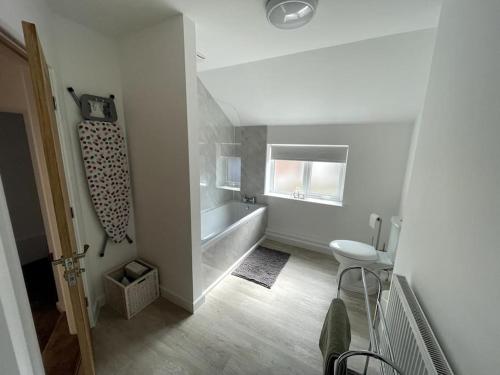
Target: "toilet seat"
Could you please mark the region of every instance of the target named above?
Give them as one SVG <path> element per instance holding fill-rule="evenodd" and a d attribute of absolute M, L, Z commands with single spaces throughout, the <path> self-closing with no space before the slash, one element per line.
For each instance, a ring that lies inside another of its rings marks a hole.
<path fill-rule="evenodd" d="M 330 248 L 334 249 L 334 252 L 341 256 L 355 260 L 364 261 L 375 261 L 379 258 L 377 252 L 374 247 L 365 243 L 355 241 L 345 240 L 335 240 L 330 243 Z"/>

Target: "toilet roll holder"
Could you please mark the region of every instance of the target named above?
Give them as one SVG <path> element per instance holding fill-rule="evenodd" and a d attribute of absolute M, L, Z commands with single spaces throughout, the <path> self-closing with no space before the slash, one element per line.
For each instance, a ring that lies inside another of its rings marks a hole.
<path fill-rule="evenodd" d="M 382 222 L 382 218 L 379 216 L 376 220 L 376 221 L 378 224 L 378 229 L 377 231 L 376 242 L 374 236 L 372 235 L 371 241 L 371 245 L 375 247 L 376 251 L 377 249 L 378 251 L 380 238 L 381 232 Z M 375 246 L 374 244 L 375 242 Z"/>

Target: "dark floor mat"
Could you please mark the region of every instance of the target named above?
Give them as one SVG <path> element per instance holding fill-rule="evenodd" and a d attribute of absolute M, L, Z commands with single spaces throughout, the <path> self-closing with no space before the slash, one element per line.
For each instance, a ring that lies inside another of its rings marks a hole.
<path fill-rule="evenodd" d="M 232 272 L 232 275 L 251 281 L 270 289 L 275 282 L 280 273 L 290 257 L 290 254 L 274 250 L 259 246 Z"/>

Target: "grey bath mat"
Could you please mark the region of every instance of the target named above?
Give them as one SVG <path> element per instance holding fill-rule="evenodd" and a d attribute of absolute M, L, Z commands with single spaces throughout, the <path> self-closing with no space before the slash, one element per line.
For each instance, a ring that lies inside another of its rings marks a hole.
<path fill-rule="evenodd" d="M 290 257 L 290 254 L 274 250 L 259 246 L 232 272 L 232 275 L 251 281 L 270 289 L 276 280 L 278 276 Z"/>

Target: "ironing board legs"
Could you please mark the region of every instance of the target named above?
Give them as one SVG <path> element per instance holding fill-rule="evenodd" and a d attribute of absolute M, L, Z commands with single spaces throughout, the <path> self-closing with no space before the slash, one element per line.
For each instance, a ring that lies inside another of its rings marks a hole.
<path fill-rule="evenodd" d="M 105 252 L 108 242 L 109 238 L 106 233 L 104 239 L 102 246 L 101 245 L 101 250 L 99 254 L 100 257 L 104 257 Z M 133 242 L 132 238 L 128 235 L 126 235 L 126 239 L 129 244 L 132 244 Z"/>
<path fill-rule="evenodd" d="M 105 252 L 107 244 L 109 239 L 106 233 L 105 236 L 101 249 L 101 250 L 99 254 L 100 257 L 104 257 Z"/>

